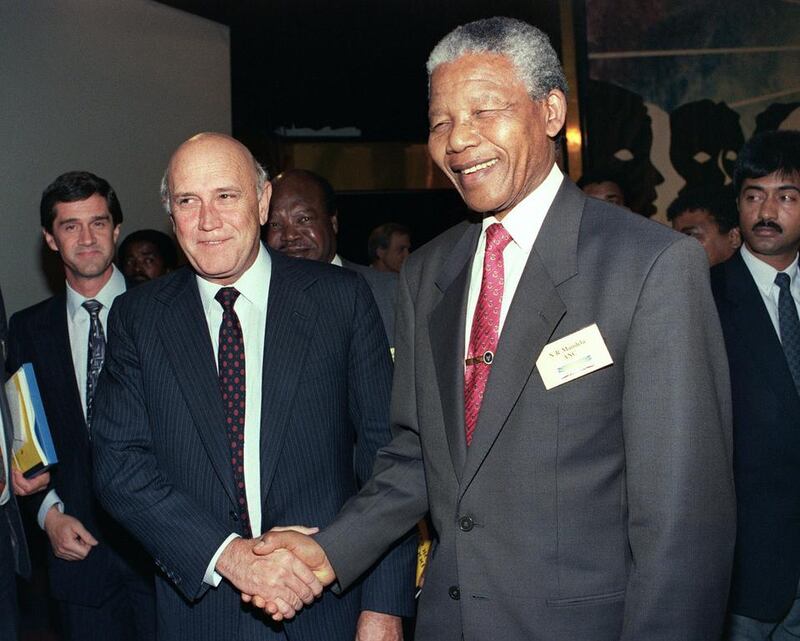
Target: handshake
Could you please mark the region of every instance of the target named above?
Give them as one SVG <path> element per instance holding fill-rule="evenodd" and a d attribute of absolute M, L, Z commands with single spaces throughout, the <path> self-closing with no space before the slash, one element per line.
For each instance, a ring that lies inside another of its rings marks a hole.
<path fill-rule="evenodd" d="M 335 574 L 323 550 L 309 535 L 315 533 L 318 529 L 295 526 L 290 528 L 276 528 L 255 539 L 235 539 L 230 542 L 218 559 L 215 569 L 242 593 L 242 600 L 262 610 L 275 621 L 292 618 L 303 606 L 312 603 L 335 578 Z"/>

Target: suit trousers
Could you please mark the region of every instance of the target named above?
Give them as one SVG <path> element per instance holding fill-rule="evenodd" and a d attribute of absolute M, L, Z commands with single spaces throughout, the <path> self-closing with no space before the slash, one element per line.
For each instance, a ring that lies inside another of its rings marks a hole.
<path fill-rule="evenodd" d="M 777 622 L 766 622 L 733 613 L 729 615 L 723 641 L 797 641 L 800 637 L 800 583 L 799 583 L 796 597 L 789 611 L 783 619 Z"/>
<path fill-rule="evenodd" d="M 116 641 L 156 641 L 156 619 L 153 580 L 152 576 L 147 580 L 119 560 L 117 571 L 123 580 L 98 608 L 70 602 L 60 601 L 58 605 L 64 641 L 106 641 L 112 639 Z"/>
<path fill-rule="evenodd" d="M 12 641 L 18 638 L 18 612 L 14 555 L 11 542 L 10 528 L 6 514 L 7 506 L 0 506 L 0 639 Z"/>

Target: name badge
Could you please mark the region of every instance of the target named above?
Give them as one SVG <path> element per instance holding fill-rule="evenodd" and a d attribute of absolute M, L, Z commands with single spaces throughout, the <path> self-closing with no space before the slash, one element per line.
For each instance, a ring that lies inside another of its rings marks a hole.
<path fill-rule="evenodd" d="M 600 333 L 597 324 L 593 324 L 546 345 L 536 361 L 536 366 L 547 390 L 612 364 L 613 360 Z"/>

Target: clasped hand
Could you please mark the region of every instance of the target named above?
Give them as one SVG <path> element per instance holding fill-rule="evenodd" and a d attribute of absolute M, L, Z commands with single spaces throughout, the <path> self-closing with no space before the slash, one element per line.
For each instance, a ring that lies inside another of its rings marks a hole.
<path fill-rule="evenodd" d="M 217 570 L 241 591 L 243 600 L 264 611 L 275 621 L 292 618 L 303 606 L 312 603 L 336 577 L 323 549 L 308 535 L 317 532 L 315 528 L 294 527 L 290 528 L 276 528 L 256 539 L 233 539 L 217 562 Z"/>

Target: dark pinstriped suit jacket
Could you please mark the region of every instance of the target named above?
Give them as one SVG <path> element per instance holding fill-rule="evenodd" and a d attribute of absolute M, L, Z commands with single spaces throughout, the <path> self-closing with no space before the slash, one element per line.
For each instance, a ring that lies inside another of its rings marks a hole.
<path fill-rule="evenodd" d="M 54 488 L 65 505 L 65 511 L 79 520 L 100 542 L 84 560 L 68 561 L 57 558 L 48 545 L 48 567 L 52 595 L 58 600 L 93 606 L 101 605 L 123 578 L 117 568 L 124 562 L 141 573 L 146 580 L 152 581 L 152 565 L 141 549 L 124 530 L 105 513 L 95 499 L 93 491 L 89 437 L 83 412 L 71 354 L 67 322 L 66 293 L 61 293 L 15 314 L 10 318 L 8 372 L 13 372 L 26 361 L 33 364 L 59 461 L 51 470 L 51 483 L 48 489 L 26 499 L 35 514 L 49 489 Z"/>
<path fill-rule="evenodd" d="M 343 598 L 329 593 L 283 626 L 269 623 L 241 606 L 238 593 L 225 581 L 212 590 L 202 581 L 208 562 L 230 532 L 241 532 L 236 517 L 233 482 L 213 351 L 193 272 L 184 269 L 133 290 L 117 300 L 109 318 L 108 353 L 97 395 L 95 427 L 96 487 L 102 502 L 148 549 L 164 573 L 157 585 L 160 639 L 207 640 L 291 638 L 312 641 L 352 641 L 360 609 L 409 613 L 413 586 L 413 540 L 395 550 Z M 375 452 L 389 440 L 388 413 L 391 364 L 378 312 L 365 282 L 348 270 L 271 253 L 272 267 L 264 351 L 261 441 L 262 512 L 264 529 L 283 524 L 326 525 L 371 472 Z"/>

